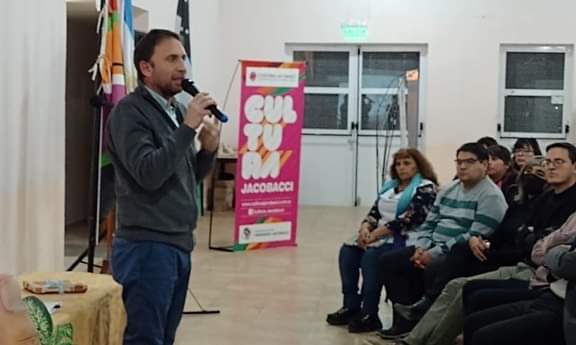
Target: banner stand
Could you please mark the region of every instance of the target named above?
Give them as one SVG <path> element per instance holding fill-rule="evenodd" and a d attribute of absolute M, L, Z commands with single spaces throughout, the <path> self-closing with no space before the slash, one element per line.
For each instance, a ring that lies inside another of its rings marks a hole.
<path fill-rule="evenodd" d="M 304 110 L 305 62 L 273 62 L 241 60 L 241 98 L 239 114 L 239 136 L 237 156 L 231 157 L 217 157 L 211 180 L 208 246 L 209 250 L 230 252 L 289 246 L 296 246 L 301 140 Z M 232 245 L 214 245 L 213 240 L 216 187 L 217 181 L 226 159 L 236 160 L 236 172 L 234 178 L 234 237 Z"/>
<path fill-rule="evenodd" d="M 297 246 L 296 239 L 298 220 L 298 199 L 300 176 L 301 141 L 304 118 L 304 91 L 306 75 L 306 66 L 304 62 L 278 62 L 241 60 L 241 74 L 240 113 L 238 131 L 238 153 L 235 180 L 235 202 L 234 251 L 256 250 L 258 249 Z"/>

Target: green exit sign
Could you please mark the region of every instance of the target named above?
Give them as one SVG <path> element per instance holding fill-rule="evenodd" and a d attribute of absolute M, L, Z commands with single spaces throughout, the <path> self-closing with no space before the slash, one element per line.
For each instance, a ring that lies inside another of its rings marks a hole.
<path fill-rule="evenodd" d="M 349 41 L 366 41 L 368 36 L 368 26 L 364 24 L 341 24 L 341 34 L 344 40 Z"/>

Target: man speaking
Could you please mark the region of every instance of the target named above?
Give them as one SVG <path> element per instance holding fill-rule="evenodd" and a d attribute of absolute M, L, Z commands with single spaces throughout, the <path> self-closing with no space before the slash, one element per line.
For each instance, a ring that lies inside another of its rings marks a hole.
<path fill-rule="evenodd" d="M 207 93 L 198 93 L 186 107 L 176 101 L 174 96 L 182 90 L 182 83 L 186 75 L 186 54 L 177 34 L 164 30 L 152 30 L 135 46 L 134 61 L 138 73 L 139 85 L 135 91 L 121 100 L 112 112 L 108 124 L 108 146 L 115 170 L 118 224 L 112 251 L 113 278 L 123 286 L 123 296 L 128 318 L 124 341 L 124 345 L 170 345 L 174 343 L 175 334 L 183 312 L 191 269 L 191 252 L 194 247 L 194 232 L 199 214 L 195 200 L 197 185 L 211 169 L 219 141 L 217 127 L 206 118 L 215 102 Z M 199 139 L 202 149 L 197 151 L 195 147 L 195 138 Z"/>

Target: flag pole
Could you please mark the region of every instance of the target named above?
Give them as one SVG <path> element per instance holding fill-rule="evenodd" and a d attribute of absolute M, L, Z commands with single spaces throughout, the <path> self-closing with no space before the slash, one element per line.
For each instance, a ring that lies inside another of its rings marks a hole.
<path fill-rule="evenodd" d="M 101 181 L 101 169 L 100 169 L 102 141 L 102 111 L 103 107 L 106 103 L 105 99 L 101 96 L 100 80 L 98 71 L 101 63 L 103 48 L 105 44 L 107 20 L 107 10 L 108 4 L 106 0 L 100 0 L 100 4 L 99 8 L 100 12 L 97 26 L 98 38 L 98 45 L 100 49 L 99 55 L 96 62 L 90 71 L 96 86 L 96 95 L 91 98 L 90 103 L 93 109 L 92 133 L 89 187 L 88 193 L 89 197 L 88 214 L 87 221 L 89 230 L 88 247 L 69 267 L 66 271 L 72 271 L 81 263 L 87 263 L 87 272 L 94 272 L 94 268 L 99 266 L 94 263 L 97 238 L 102 239 L 98 234 L 99 230 L 100 197 L 101 191 L 100 185 Z M 82 261 L 87 257 L 87 262 Z"/>
<path fill-rule="evenodd" d="M 176 32 L 180 35 L 182 43 L 185 49 L 186 53 L 188 57 L 188 66 L 190 69 L 188 73 L 190 77 L 191 71 L 191 60 L 189 16 L 189 0 L 179 0 L 177 8 L 176 25 Z M 199 311 L 183 311 L 183 315 L 199 315 L 216 314 L 220 314 L 220 310 L 206 310 L 200 303 L 190 288 L 188 288 L 188 292 L 193 298 L 200 309 Z"/>

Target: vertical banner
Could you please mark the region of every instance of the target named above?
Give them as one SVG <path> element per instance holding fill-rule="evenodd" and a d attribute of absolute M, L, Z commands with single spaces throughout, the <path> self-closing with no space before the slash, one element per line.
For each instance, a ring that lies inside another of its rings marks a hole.
<path fill-rule="evenodd" d="M 303 122 L 305 69 L 305 64 L 301 62 L 286 63 L 274 62 L 242 61 L 242 75 L 240 119 L 239 124 L 238 160 L 236 176 L 235 223 L 234 250 L 238 251 L 296 245 L 301 142 L 301 134 Z"/>

